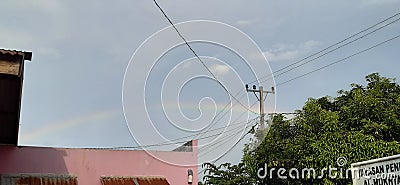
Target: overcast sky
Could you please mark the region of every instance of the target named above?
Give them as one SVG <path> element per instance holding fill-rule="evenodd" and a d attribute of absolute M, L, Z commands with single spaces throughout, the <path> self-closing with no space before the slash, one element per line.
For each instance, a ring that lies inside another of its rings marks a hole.
<path fill-rule="evenodd" d="M 0 15 L 0 48 L 33 51 L 32 62 L 26 62 L 21 116 L 20 145 L 31 145 L 65 147 L 101 147 L 132 146 L 136 145 L 128 130 L 123 111 L 122 92 L 125 71 L 134 52 L 145 40 L 158 31 L 169 26 L 168 22 L 157 8 L 152 1 L 121 0 L 117 1 L 38 0 L 32 1 L 3 0 Z M 390 16 L 400 12 L 400 0 L 344 0 L 328 1 L 314 0 L 292 1 L 287 0 L 277 1 L 262 0 L 248 1 L 216 1 L 208 0 L 198 1 L 176 0 L 172 1 L 160 0 L 159 3 L 167 13 L 174 23 L 196 20 L 208 20 L 221 22 L 235 27 L 253 39 L 269 62 L 263 63 L 274 71 L 319 51 Z M 348 89 L 351 83 L 364 83 L 364 77 L 373 72 L 378 72 L 386 77 L 399 78 L 400 39 L 396 39 L 379 47 L 304 77 L 276 87 L 277 93 L 268 100 L 267 104 L 276 104 L 276 112 L 291 112 L 301 108 L 308 97 L 335 96 L 339 89 Z M 175 69 L 178 74 L 183 74 L 182 69 L 197 61 L 185 46 L 179 46 L 170 54 L 161 59 L 146 83 L 148 90 L 159 90 L 148 96 L 149 115 L 134 115 L 138 123 L 149 118 L 164 131 L 163 135 L 173 139 L 182 133 L 163 128 L 163 121 L 168 121 L 165 116 L 161 116 L 163 111 L 157 103 L 152 97 L 160 97 L 161 82 L 170 70 Z M 207 119 L 215 115 L 215 105 L 218 111 L 229 102 L 229 97 L 215 81 L 206 78 L 204 82 L 194 80 L 182 89 L 179 105 L 181 113 L 193 120 L 203 115 Z M 279 84 L 300 75 L 341 59 L 373 45 L 400 34 L 400 23 L 397 22 L 317 60 L 275 78 L 275 83 Z M 199 55 L 210 57 L 205 60 L 212 72 L 229 84 L 238 79 L 229 76 L 229 72 L 239 71 L 233 56 L 224 58 L 221 47 L 208 44 L 192 43 Z M 237 147 L 224 161 L 239 161 L 241 154 L 241 148 Z M 205 27 L 196 30 L 202 32 L 210 31 L 210 35 L 235 40 L 228 35 L 216 34 Z M 243 71 L 238 73 L 241 79 L 253 81 L 254 76 Z M 231 113 L 233 119 L 246 110 L 238 105 Z M 168 108 L 169 102 L 172 111 L 177 111 L 177 104 L 173 101 L 163 102 L 164 109 Z M 185 71 L 190 73 L 203 67 L 198 63 Z M 255 118 L 255 114 L 250 113 L 242 119 Z M 269 75 L 270 69 L 265 67 L 264 75 Z M 253 103 L 255 99 L 251 93 L 248 100 Z M 274 105 L 268 105 L 268 111 L 273 111 Z M 142 130 L 131 123 L 131 129 Z M 145 143 L 158 143 L 149 138 Z M 224 117 L 221 122 L 233 121 Z M 185 60 L 180 69 L 175 67 Z M 170 39 L 179 39 L 177 34 Z M 138 87 L 139 92 L 143 91 L 143 87 Z M 251 110 L 258 111 L 257 106 Z M 240 87 L 244 84 L 235 83 Z M 190 32 L 185 35 L 191 37 Z M 209 112 L 206 107 L 212 108 Z"/>

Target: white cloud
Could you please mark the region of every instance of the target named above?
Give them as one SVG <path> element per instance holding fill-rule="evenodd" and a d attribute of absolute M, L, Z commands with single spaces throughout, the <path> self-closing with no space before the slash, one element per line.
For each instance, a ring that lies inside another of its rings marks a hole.
<path fill-rule="evenodd" d="M 187 62 L 183 63 L 182 67 L 186 70 L 191 68 L 196 64 L 194 63 L 199 61 L 192 62 L 194 61 L 185 61 Z"/>
<path fill-rule="evenodd" d="M 255 20 L 238 20 L 237 22 L 236 20 L 236 25 L 241 26 L 249 25 L 255 23 Z"/>
<path fill-rule="evenodd" d="M 283 44 L 277 44 L 267 51 L 263 52 L 268 61 L 276 62 L 281 61 L 293 60 L 303 55 L 308 53 L 321 44 L 319 41 L 311 40 L 305 42 L 298 45 L 298 46 Z"/>
<path fill-rule="evenodd" d="M 307 41 L 303 43 L 303 47 L 305 50 L 309 50 L 308 51 L 313 49 L 321 44 L 319 41 L 311 40 Z"/>
<path fill-rule="evenodd" d="M 60 54 L 58 50 L 54 48 L 50 48 L 42 47 L 43 48 L 38 48 L 36 52 L 39 54 L 44 55 L 50 56 L 54 56 L 56 57 L 60 56 Z"/>
<path fill-rule="evenodd" d="M 292 50 L 290 51 L 284 51 L 280 52 L 267 51 L 263 53 L 266 57 L 268 61 L 279 61 L 292 60 L 298 57 L 299 55 L 299 51 L 297 50 Z"/>
<path fill-rule="evenodd" d="M 229 73 L 230 69 L 230 67 L 225 65 L 221 65 L 217 64 L 217 65 L 212 66 L 211 70 L 210 68 L 211 72 L 212 72 L 216 75 L 218 76 L 227 75 L 225 74 Z"/>

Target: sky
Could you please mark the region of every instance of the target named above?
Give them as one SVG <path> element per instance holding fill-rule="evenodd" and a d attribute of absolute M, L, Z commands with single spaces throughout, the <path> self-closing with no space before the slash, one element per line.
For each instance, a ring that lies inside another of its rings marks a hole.
<path fill-rule="evenodd" d="M 328 1 L 314 0 L 292 1 L 287 0 L 277 1 L 264 0 L 244 1 L 216 1 L 158 0 L 159 4 L 178 27 L 189 40 L 205 37 L 228 42 L 236 47 L 243 44 L 247 48 L 257 46 L 261 55 L 253 58 L 249 57 L 246 61 L 226 46 L 205 42 L 190 43 L 212 73 L 231 91 L 235 98 L 246 95 L 241 101 L 244 106 L 237 103 L 220 85 L 182 42 L 153 1 L 120 0 L 116 1 L 39 0 L 33 1 L 3 0 L 0 15 L 0 48 L 33 51 L 32 62 L 26 61 L 20 124 L 19 145 L 62 147 L 85 147 L 91 148 L 146 145 L 190 135 L 203 128 L 217 128 L 228 123 L 245 123 L 238 131 L 246 129 L 246 121 L 258 116 L 247 110 L 256 100 L 253 94 L 245 92 L 243 85 L 256 80 L 252 70 L 260 77 L 270 77 L 271 73 L 300 60 L 399 12 L 400 0 L 347 0 Z M 378 71 L 382 76 L 399 79 L 400 38 L 359 55 L 311 74 L 276 87 L 276 94 L 268 94 L 266 102 L 266 112 L 292 112 L 301 108 L 309 97 L 336 96 L 339 89 L 349 89 L 352 83 L 365 84 L 364 76 Z M 400 34 L 400 23 L 396 22 L 349 45 L 305 65 L 261 83 L 266 89 L 338 60 Z M 181 43 L 172 45 L 162 53 L 147 52 L 142 56 L 152 59 L 135 61 L 137 55 L 146 44 L 154 51 L 171 42 Z M 220 161 L 240 161 L 243 141 Z M 185 23 L 195 20 L 211 21 L 225 26 L 223 31 L 214 29 L 213 25 L 198 24 L 187 28 Z M 208 154 L 213 157 L 225 152 L 209 145 L 199 154 L 205 162 Z M 210 121 L 228 104 L 231 108 L 227 116 L 209 126 Z M 155 139 L 147 129 L 150 123 L 154 132 L 163 137 Z M 230 141 L 225 149 L 230 148 L 241 135 Z M 258 103 L 249 109 L 258 113 Z M 156 37 L 165 32 L 163 37 Z"/>

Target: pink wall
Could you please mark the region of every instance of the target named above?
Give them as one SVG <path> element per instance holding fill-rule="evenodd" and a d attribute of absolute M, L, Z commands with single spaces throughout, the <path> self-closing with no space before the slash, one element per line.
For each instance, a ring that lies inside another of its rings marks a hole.
<path fill-rule="evenodd" d="M 183 185 L 187 184 L 187 170 L 190 169 L 194 172 L 193 184 L 197 184 L 197 166 L 192 166 L 197 163 L 197 141 L 193 141 L 193 152 L 153 152 L 158 156 L 168 159 L 173 159 L 182 164 L 186 164 L 191 166 L 174 165 L 168 164 L 157 159 L 148 154 L 144 151 L 112 150 L 82 149 L 47 148 L 35 147 L 24 147 L 0 146 L 0 174 L 34 173 L 57 174 L 72 174 L 78 176 L 78 183 L 81 185 L 101 185 L 100 176 L 165 176 L 171 185 Z"/>

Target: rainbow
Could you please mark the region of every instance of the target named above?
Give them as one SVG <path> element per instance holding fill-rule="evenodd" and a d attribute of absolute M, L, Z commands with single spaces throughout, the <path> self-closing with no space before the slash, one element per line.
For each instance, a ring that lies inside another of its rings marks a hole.
<path fill-rule="evenodd" d="M 25 142 L 33 143 L 49 135 L 56 133 L 65 132 L 73 129 L 77 127 L 82 127 L 82 125 L 95 124 L 103 124 L 115 120 L 118 116 L 122 116 L 122 109 L 112 109 L 110 110 L 100 111 L 82 115 L 69 119 L 56 122 L 47 123 L 40 127 L 32 131 L 27 132 L 21 134 L 20 139 L 21 143 L 27 143 Z M 187 110 L 198 109 L 198 105 L 190 103 L 181 103 L 181 108 Z M 171 107 L 172 108 L 177 108 L 177 103 L 164 103 L 165 108 Z M 233 109 L 233 112 L 243 112 L 243 107 L 237 107 Z M 214 110 L 215 106 L 202 106 L 207 110 Z M 218 104 L 219 112 L 227 104 Z M 252 107 L 253 111 L 258 112 L 257 107 Z M 230 109 L 229 107 L 224 111 L 229 111 Z"/>
<path fill-rule="evenodd" d="M 75 127 L 82 126 L 83 124 L 102 123 L 106 123 L 105 119 L 106 120 L 110 120 L 115 117 L 120 116 L 121 112 L 121 109 L 112 109 L 114 110 L 109 110 L 105 111 L 95 112 L 88 114 L 83 115 L 66 120 L 61 121 L 57 122 L 48 123 L 39 128 L 29 132 L 21 134 L 20 142 L 21 141 L 27 141 L 32 142 L 36 141 L 36 140 L 44 137 L 44 136 L 73 129 Z"/>

